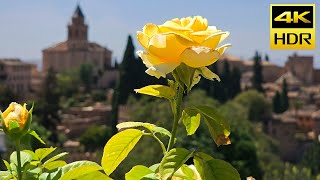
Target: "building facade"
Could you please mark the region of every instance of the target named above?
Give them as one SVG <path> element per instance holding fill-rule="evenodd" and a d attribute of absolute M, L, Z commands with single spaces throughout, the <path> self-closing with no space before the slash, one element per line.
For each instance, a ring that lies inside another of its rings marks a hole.
<path fill-rule="evenodd" d="M 30 64 L 23 62 L 19 59 L 0 59 L 0 84 L 6 86 L 11 89 L 17 94 L 21 94 L 29 92 L 31 88 L 32 70 L 32 64 Z"/>
<path fill-rule="evenodd" d="M 62 71 L 78 68 L 83 64 L 91 64 L 95 67 L 94 69 L 96 74 L 101 74 L 107 69 L 111 67 L 111 60 L 112 52 L 106 48 L 96 43 L 88 41 L 88 26 L 85 22 L 85 17 L 80 7 L 78 5 L 72 17 L 71 23 L 68 26 L 68 36 L 67 41 L 61 42 L 43 50 L 43 68 L 44 72 L 47 72 L 49 68 L 53 68 L 57 72 L 64 72 Z"/>

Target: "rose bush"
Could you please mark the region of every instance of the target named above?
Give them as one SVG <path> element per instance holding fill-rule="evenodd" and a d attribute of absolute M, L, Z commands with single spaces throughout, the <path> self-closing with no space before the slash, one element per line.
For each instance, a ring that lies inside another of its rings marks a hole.
<path fill-rule="evenodd" d="M 149 75 L 157 77 L 164 77 L 171 72 L 182 63 L 183 63 L 192 68 L 201 68 L 212 64 L 218 60 L 227 48 L 231 46 L 230 44 L 226 44 L 220 47 L 217 45 L 229 36 L 229 32 L 226 32 L 219 30 L 214 26 L 208 26 L 208 20 L 199 16 L 189 17 L 180 19 L 176 18 L 168 21 L 161 25 L 158 25 L 150 23 L 145 25 L 142 31 L 137 31 L 137 36 L 138 40 L 145 50 L 136 52 L 140 56 L 144 63 L 148 68 L 146 71 Z"/>

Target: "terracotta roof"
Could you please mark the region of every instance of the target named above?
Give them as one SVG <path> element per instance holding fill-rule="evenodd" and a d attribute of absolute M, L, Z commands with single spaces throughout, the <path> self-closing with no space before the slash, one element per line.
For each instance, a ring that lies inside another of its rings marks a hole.
<path fill-rule="evenodd" d="M 43 50 L 46 51 L 68 51 L 70 48 L 67 41 L 63 41 L 65 42 L 61 42 L 54 45 Z M 88 51 L 106 51 L 104 50 L 111 51 L 106 48 L 94 42 L 87 42 L 87 46 L 86 46 Z"/>
<path fill-rule="evenodd" d="M 253 66 L 254 64 L 254 60 L 245 60 L 244 59 L 243 64 L 249 66 Z M 263 60 L 261 61 L 263 66 L 276 66 L 276 65 L 269 62 L 270 61 L 265 61 Z"/>
<path fill-rule="evenodd" d="M 30 65 L 31 67 L 31 64 L 24 62 L 19 59 L 11 58 L 2 58 L 4 59 L 0 59 L 0 63 L 7 65 L 15 66 L 18 65 Z"/>
<path fill-rule="evenodd" d="M 285 79 L 287 84 L 290 85 L 300 85 L 302 84 L 300 80 L 296 77 L 289 71 L 288 72 L 284 74 L 275 81 L 278 84 L 282 84 L 284 79 Z"/>
<path fill-rule="evenodd" d="M 233 55 L 227 54 L 223 54 L 220 59 L 226 59 L 230 61 L 242 61 L 241 58 Z"/>

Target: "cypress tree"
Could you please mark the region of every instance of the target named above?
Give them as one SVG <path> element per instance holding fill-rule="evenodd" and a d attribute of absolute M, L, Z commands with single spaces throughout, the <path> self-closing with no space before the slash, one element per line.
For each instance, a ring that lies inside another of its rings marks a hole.
<path fill-rule="evenodd" d="M 231 86 L 230 90 L 231 94 L 230 92 L 230 97 L 229 97 L 230 99 L 235 97 L 235 96 L 241 92 L 241 74 L 240 70 L 236 67 L 234 68 L 233 69 L 231 75 L 231 79 L 230 84 L 231 82 L 230 88 Z"/>
<path fill-rule="evenodd" d="M 267 53 L 265 56 L 265 61 L 269 61 L 269 57 Z"/>
<path fill-rule="evenodd" d="M 254 60 L 253 72 L 252 83 L 252 87 L 258 91 L 260 92 L 264 92 L 262 85 L 263 81 L 262 67 L 261 62 L 261 57 L 258 52 L 256 52 L 253 60 Z"/>
<path fill-rule="evenodd" d="M 282 107 L 281 96 L 278 90 L 273 98 L 273 112 L 279 114 L 277 113 L 281 113 L 282 111 Z"/>
<path fill-rule="evenodd" d="M 284 79 L 282 84 L 282 88 L 281 97 L 282 106 L 281 108 L 282 112 L 285 112 L 287 109 L 288 111 L 289 105 L 288 90 L 287 83 L 286 84 L 286 79 Z"/>
<path fill-rule="evenodd" d="M 221 76 L 221 81 L 216 89 L 215 93 L 216 99 L 217 99 L 221 102 L 224 102 L 228 100 L 230 96 L 230 88 L 233 88 L 230 85 L 231 76 L 229 63 L 227 62 L 229 61 L 225 60 L 223 70 Z"/>
<path fill-rule="evenodd" d="M 135 60 L 136 62 L 135 53 L 135 49 L 132 40 L 131 36 L 129 34 L 127 44 L 123 58 L 119 68 L 120 78 L 119 76 L 120 79 L 118 87 L 119 95 L 119 104 L 125 104 L 130 94 L 133 93 L 134 88 L 134 84 L 137 78 L 135 74 Z"/>
<path fill-rule="evenodd" d="M 112 107 L 110 119 L 111 125 L 111 129 L 112 135 L 115 135 L 118 131 L 116 125 L 118 124 L 118 120 L 119 104 L 119 90 L 120 80 L 119 78 L 116 82 L 116 88 L 115 86 L 112 98 Z"/>
<path fill-rule="evenodd" d="M 57 143 L 58 141 L 58 136 L 56 127 L 60 122 L 60 117 L 58 111 L 59 113 L 60 107 L 59 103 L 60 101 L 60 94 L 57 87 L 57 81 L 56 74 L 52 68 L 49 68 L 49 69 L 45 78 L 43 86 L 43 90 L 40 94 L 41 99 L 40 99 L 38 103 L 36 103 L 35 109 L 36 109 L 35 113 L 39 116 L 40 122 L 45 128 L 49 130 L 52 134 L 49 138 L 50 141 Z"/>

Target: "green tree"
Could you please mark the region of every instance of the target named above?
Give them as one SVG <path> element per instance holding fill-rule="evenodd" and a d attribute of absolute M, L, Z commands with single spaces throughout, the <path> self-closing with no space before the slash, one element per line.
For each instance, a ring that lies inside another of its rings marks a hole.
<path fill-rule="evenodd" d="M 17 96 L 11 89 L 6 86 L 1 85 L 0 88 L 0 109 L 4 110 L 5 109 L 9 106 L 10 103 L 16 101 L 17 97 Z"/>
<path fill-rule="evenodd" d="M 57 83 L 60 95 L 66 97 L 71 97 L 77 93 L 80 85 L 81 84 L 80 81 L 79 70 L 77 69 L 73 69 L 57 74 Z"/>
<path fill-rule="evenodd" d="M 254 58 L 253 57 L 254 62 L 253 69 L 252 86 L 255 89 L 260 92 L 264 92 L 262 85 L 263 81 L 262 67 L 261 56 L 258 52 L 256 52 Z"/>
<path fill-rule="evenodd" d="M 50 135 L 49 140 L 57 144 L 58 140 L 57 126 L 60 122 L 60 118 L 59 114 L 60 106 L 60 96 L 57 84 L 57 79 L 56 74 L 52 68 L 49 68 L 43 84 L 42 92 L 40 92 L 40 98 L 38 103 L 36 103 L 35 112 L 34 110 L 35 114 L 39 117 L 40 124 L 53 133 Z"/>
<path fill-rule="evenodd" d="M 303 155 L 302 164 L 303 165 L 311 169 L 313 175 L 316 175 L 320 173 L 320 162 L 319 164 L 320 156 L 320 143 L 317 141 L 315 141 L 304 153 Z"/>
<path fill-rule="evenodd" d="M 265 56 L 265 61 L 268 61 L 269 63 L 269 57 L 267 53 Z"/>
<path fill-rule="evenodd" d="M 273 101 L 273 112 L 278 114 L 279 113 L 283 112 L 282 111 L 282 103 L 281 96 L 278 90 L 273 98 L 272 103 Z"/>
<path fill-rule="evenodd" d="M 286 82 L 286 79 L 284 79 L 282 85 L 281 100 L 281 112 L 286 112 L 284 111 L 288 110 L 289 106 L 288 89 L 287 84 Z"/>
<path fill-rule="evenodd" d="M 81 64 L 79 72 L 81 82 L 83 83 L 86 89 L 86 91 L 90 91 L 92 86 L 94 83 L 94 69 L 93 65 L 89 63 L 84 63 L 86 64 Z"/>
<path fill-rule="evenodd" d="M 234 68 L 233 68 L 230 81 L 231 85 L 230 86 L 230 98 L 233 98 L 241 92 L 241 74 L 240 70 L 236 67 Z"/>
<path fill-rule="evenodd" d="M 118 98 L 119 104 L 125 104 L 129 96 L 129 95 L 133 93 L 134 88 L 139 88 L 135 86 L 137 78 L 139 78 L 134 74 L 136 71 L 135 69 L 136 65 L 135 50 L 131 36 L 129 34 L 127 44 L 124 54 L 123 59 L 120 65 L 119 71 L 120 75 L 118 86 L 119 96 Z"/>
<path fill-rule="evenodd" d="M 113 92 L 112 101 L 112 108 L 110 117 L 111 125 L 111 132 L 113 135 L 117 133 L 118 131 L 116 126 L 118 123 L 118 119 L 119 105 L 119 97 L 120 99 L 119 93 L 120 95 L 119 87 L 121 79 L 119 79 L 116 81 L 116 85 Z"/>
<path fill-rule="evenodd" d="M 264 96 L 260 93 L 254 90 L 250 90 L 242 93 L 235 97 L 234 101 L 247 108 L 248 112 L 248 119 L 254 121 L 260 121 L 268 118 L 269 117 L 270 117 L 271 110 L 271 106 L 270 105 Z"/>

